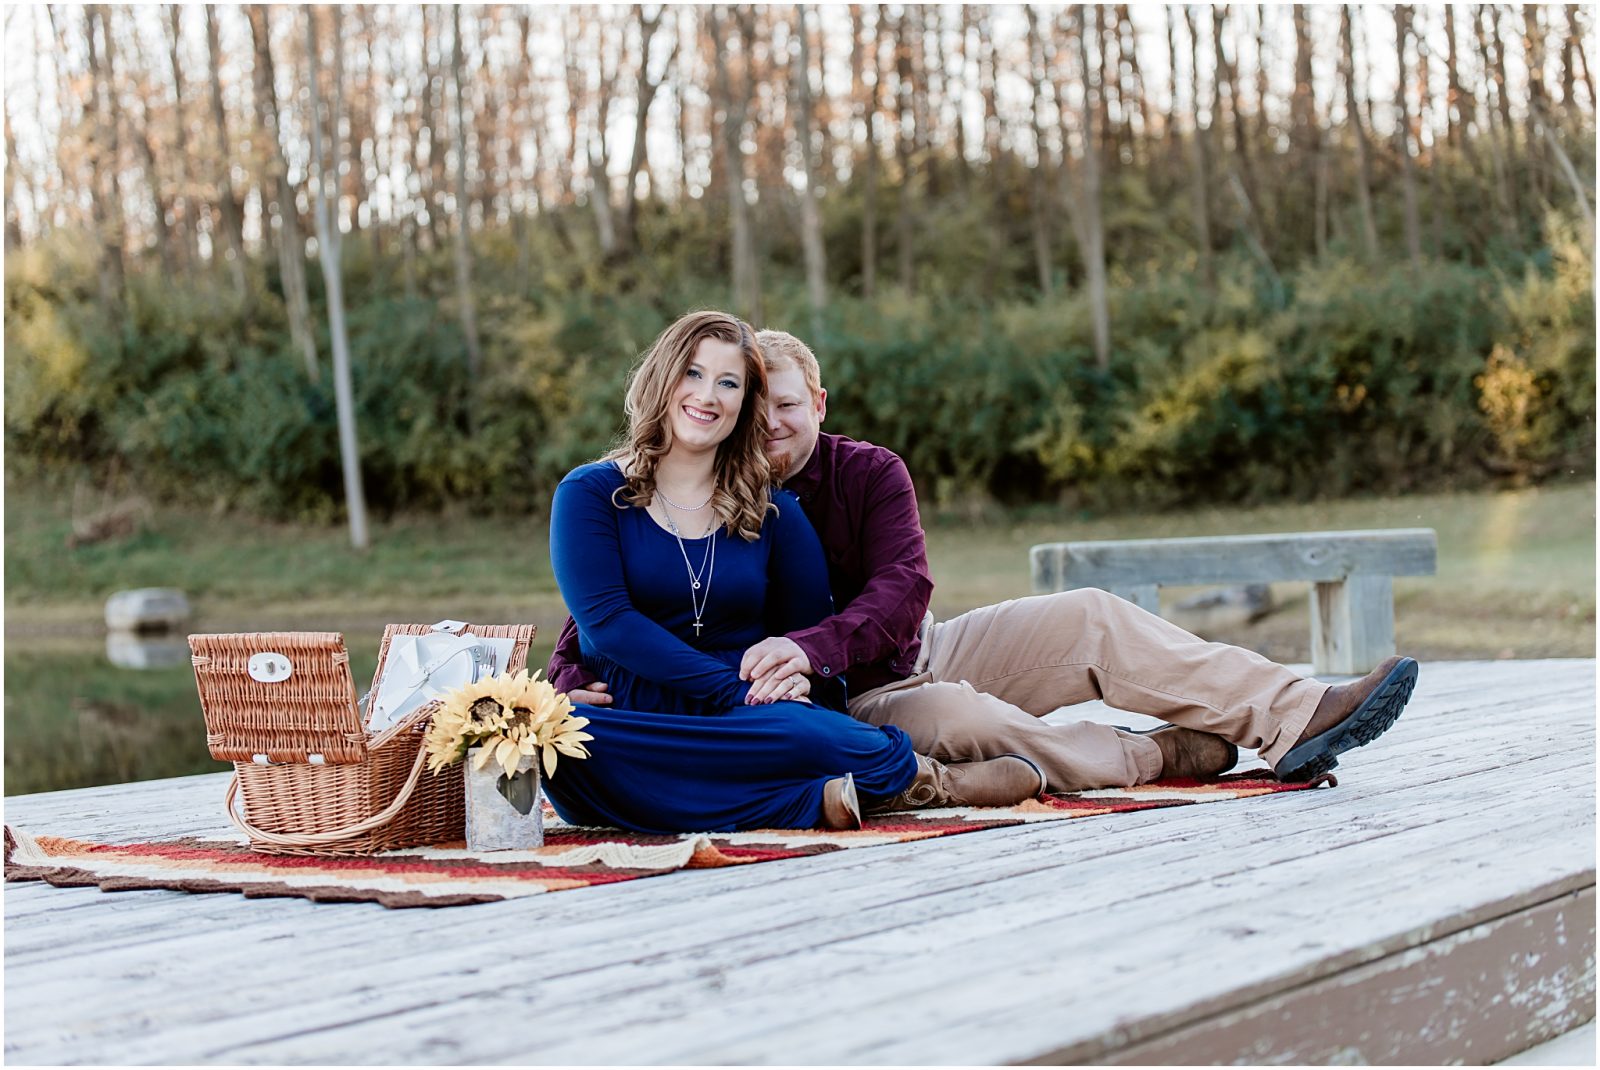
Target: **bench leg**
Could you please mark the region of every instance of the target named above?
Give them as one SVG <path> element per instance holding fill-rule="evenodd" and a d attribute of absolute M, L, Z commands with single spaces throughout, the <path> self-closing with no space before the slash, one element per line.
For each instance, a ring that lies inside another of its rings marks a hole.
<path fill-rule="evenodd" d="M 1392 577 L 1354 574 L 1342 581 L 1313 583 L 1310 596 L 1313 674 L 1365 674 L 1395 652 Z"/>
<path fill-rule="evenodd" d="M 1159 590 L 1158 585 L 1149 584 L 1109 588 L 1111 593 L 1123 598 L 1154 614 L 1160 615 Z"/>

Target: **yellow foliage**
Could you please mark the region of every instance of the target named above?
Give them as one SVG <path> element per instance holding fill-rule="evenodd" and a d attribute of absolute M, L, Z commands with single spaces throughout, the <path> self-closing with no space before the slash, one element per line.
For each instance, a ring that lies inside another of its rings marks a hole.
<path fill-rule="evenodd" d="M 1545 460 L 1555 448 L 1554 429 L 1550 421 L 1544 418 L 1548 406 L 1547 393 L 1541 386 L 1533 369 L 1505 345 L 1497 344 L 1488 358 L 1484 372 L 1475 377 L 1474 383 L 1480 392 L 1478 404 L 1505 460 L 1515 466 Z"/>

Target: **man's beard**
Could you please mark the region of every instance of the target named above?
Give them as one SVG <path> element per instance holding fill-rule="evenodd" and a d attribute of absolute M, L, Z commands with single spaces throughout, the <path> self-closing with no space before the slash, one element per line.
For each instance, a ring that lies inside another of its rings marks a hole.
<path fill-rule="evenodd" d="M 795 457 L 790 451 L 786 450 L 778 453 L 768 451 L 767 456 L 774 479 L 781 483 L 786 481 L 794 475 L 800 468 L 799 458 Z"/>

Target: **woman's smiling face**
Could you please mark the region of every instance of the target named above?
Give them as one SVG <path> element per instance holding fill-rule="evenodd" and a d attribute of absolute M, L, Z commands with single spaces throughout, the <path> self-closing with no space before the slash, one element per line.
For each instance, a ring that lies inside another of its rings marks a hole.
<path fill-rule="evenodd" d="M 739 345 L 714 338 L 705 338 L 700 341 L 672 397 L 670 417 L 674 445 L 697 451 L 715 448 L 733 432 L 738 420 L 746 393 L 746 366 Z"/>

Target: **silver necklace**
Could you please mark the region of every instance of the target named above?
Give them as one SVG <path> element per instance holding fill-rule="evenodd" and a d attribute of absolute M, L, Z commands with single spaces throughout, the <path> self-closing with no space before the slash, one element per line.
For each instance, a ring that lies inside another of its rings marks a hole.
<path fill-rule="evenodd" d="M 661 498 L 663 502 L 675 509 L 686 513 L 699 511 L 705 508 L 709 503 L 714 495 L 714 491 L 706 497 L 707 498 L 698 505 L 693 507 L 688 507 L 682 506 L 674 502 L 658 488 L 655 489 L 655 494 Z"/>
<path fill-rule="evenodd" d="M 698 573 L 693 566 L 687 553 L 679 527 L 668 512 L 662 509 L 669 530 L 674 536 L 683 558 L 690 581 L 691 606 L 694 613 L 694 626 L 696 638 L 700 637 L 703 626 L 703 613 L 708 602 L 711 580 L 714 573 L 715 547 L 715 527 L 707 533 L 707 545 Z"/>

